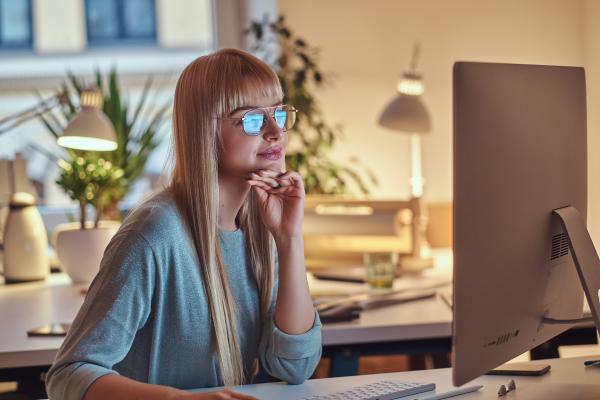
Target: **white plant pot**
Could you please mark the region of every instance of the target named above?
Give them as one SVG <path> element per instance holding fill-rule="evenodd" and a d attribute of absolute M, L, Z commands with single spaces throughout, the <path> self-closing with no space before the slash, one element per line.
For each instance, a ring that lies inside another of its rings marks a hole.
<path fill-rule="evenodd" d="M 99 228 L 93 228 L 93 223 L 86 223 L 86 229 L 80 229 L 80 223 L 69 223 L 57 225 L 53 232 L 52 241 L 55 248 L 58 259 L 62 268 L 69 276 L 74 284 L 89 284 L 98 272 L 104 251 L 108 244 L 119 228 L 120 223 L 116 221 L 100 221 Z"/>

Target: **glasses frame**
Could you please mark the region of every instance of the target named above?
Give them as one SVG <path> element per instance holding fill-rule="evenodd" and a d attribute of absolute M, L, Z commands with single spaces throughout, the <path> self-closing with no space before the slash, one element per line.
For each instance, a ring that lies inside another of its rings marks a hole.
<path fill-rule="evenodd" d="M 281 104 L 274 106 L 253 108 L 245 111 L 241 117 L 218 117 L 218 119 L 225 119 L 230 120 L 241 121 L 242 129 L 245 135 L 250 136 L 258 136 L 262 135 L 267 124 L 264 122 L 260 129 L 257 133 L 251 133 L 247 132 L 243 125 L 244 120 L 249 113 L 259 110 L 265 115 L 270 118 L 274 121 L 278 128 L 285 132 L 292 128 L 295 124 L 297 116 L 294 116 L 294 122 L 291 128 L 280 127 L 275 118 L 275 112 L 277 108 L 284 107 L 288 107 L 288 111 L 297 114 L 298 110 L 294 106 L 287 104 Z"/>

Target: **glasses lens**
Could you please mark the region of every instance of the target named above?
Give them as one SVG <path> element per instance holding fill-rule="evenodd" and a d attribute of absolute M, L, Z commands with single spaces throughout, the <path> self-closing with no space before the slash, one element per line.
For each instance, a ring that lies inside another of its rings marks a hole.
<path fill-rule="evenodd" d="M 283 107 L 277 107 L 275 110 L 274 114 L 274 118 L 279 128 L 284 129 L 285 129 L 287 120 L 288 118 L 288 111 Z"/>
<path fill-rule="evenodd" d="M 244 115 L 243 120 L 243 127 L 246 134 L 252 135 L 256 135 L 260 134 L 260 132 L 264 124 L 265 116 L 262 111 L 257 110 L 255 111 L 250 111 Z"/>
<path fill-rule="evenodd" d="M 292 128 L 295 122 L 296 116 L 296 110 L 292 107 L 287 105 L 283 105 L 276 108 L 274 115 L 274 117 L 279 127 L 284 130 L 287 130 Z"/>

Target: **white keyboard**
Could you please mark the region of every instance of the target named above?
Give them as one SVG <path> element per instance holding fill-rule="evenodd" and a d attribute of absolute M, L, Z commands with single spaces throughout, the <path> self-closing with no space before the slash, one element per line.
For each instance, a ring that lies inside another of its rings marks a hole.
<path fill-rule="evenodd" d="M 355 387 L 345 391 L 324 395 L 316 395 L 304 398 L 301 400 L 391 400 L 428 391 L 435 390 L 435 384 L 431 383 L 402 382 L 384 381 L 379 381 L 374 383 L 366 384 Z"/>

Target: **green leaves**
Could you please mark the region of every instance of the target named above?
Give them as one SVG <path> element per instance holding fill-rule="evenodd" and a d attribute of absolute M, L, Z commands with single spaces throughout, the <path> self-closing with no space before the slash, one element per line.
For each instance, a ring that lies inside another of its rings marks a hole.
<path fill-rule="evenodd" d="M 252 38 L 254 43 L 251 50 L 272 66 L 278 75 L 284 94 L 284 102 L 292 105 L 299 110 L 295 127 L 290 133 L 291 144 L 297 144 L 300 150 L 292 151 L 286 155 L 287 168 L 297 171 L 304 177 L 307 194 L 346 194 L 354 187 L 363 194 L 368 194 L 371 186 L 378 184 L 371 171 L 363 167 L 365 173 L 359 173 L 352 167 L 343 165 L 331 159 L 329 154 L 342 134 L 341 127 L 328 125 L 313 93 L 329 81 L 318 66 L 319 51 L 311 46 L 303 39 L 296 36 L 287 25 L 284 16 L 279 16 L 274 22 L 265 17 L 262 22 L 254 20 L 245 32 Z"/>
<path fill-rule="evenodd" d="M 125 188 L 127 183 L 124 177 L 124 171 L 103 158 L 99 157 L 89 157 L 74 157 L 68 161 L 64 160 L 59 160 L 59 166 L 61 170 L 59 178 L 56 182 L 65 192 L 71 199 L 79 202 L 81 208 L 85 207 L 89 203 L 97 209 L 96 226 L 100 218 L 101 210 L 113 201 L 115 197 L 122 193 Z M 82 230 L 85 226 L 85 218 L 82 214 L 81 223 Z"/>

